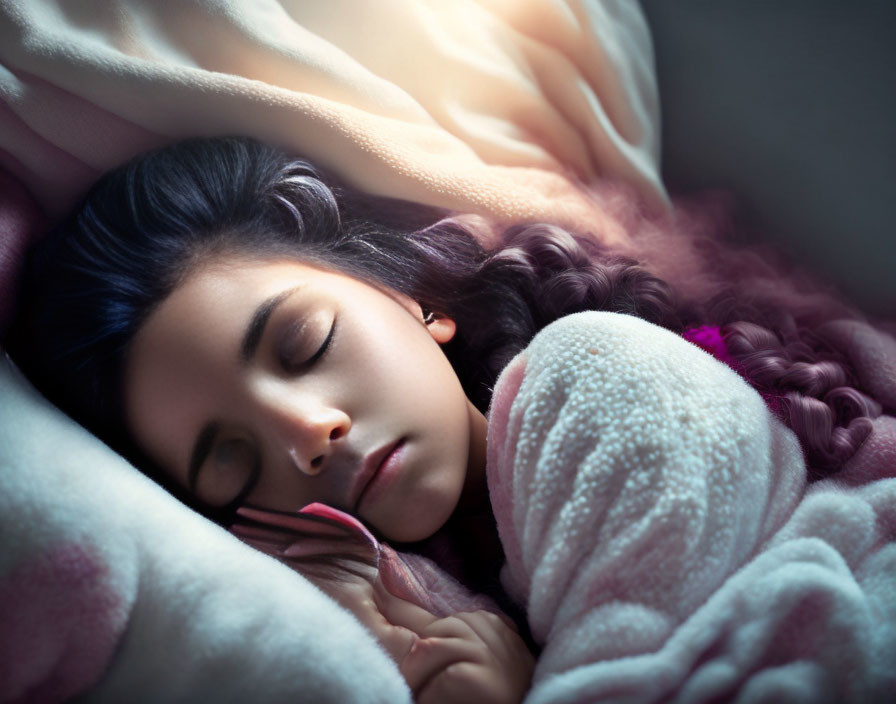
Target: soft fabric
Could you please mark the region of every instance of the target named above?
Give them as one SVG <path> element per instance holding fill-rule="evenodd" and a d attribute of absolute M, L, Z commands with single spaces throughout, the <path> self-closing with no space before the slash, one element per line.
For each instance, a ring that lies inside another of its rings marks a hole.
<path fill-rule="evenodd" d="M 598 233 L 608 241 L 621 235 L 579 183 L 607 179 L 631 182 L 647 201 L 662 208 L 667 200 L 658 176 L 658 113 L 649 34 L 635 0 L 464 1 L 423 5 L 414 0 L 329 2 L 104 0 L 84 4 L 43 0 L 0 0 L 0 268 L 0 331 L 8 320 L 23 247 L 43 227 L 66 212 L 101 173 L 143 150 L 195 135 L 247 134 L 304 154 L 361 189 L 506 221 L 551 220 Z M 0 633 L 0 701 L 63 701 L 87 689 L 86 701 L 405 701 L 409 696 L 395 669 L 355 621 L 301 578 L 186 510 L 34 394 L 4 363 L 0 376 L 0 592 L 4 605 Z"/>
<path fill-rule="evenodd" d="M 0 340 L 14 311 L 17 286 L 27 246 L 41 233 L 46 225 L 45 220 L 38 206 L 20 183 L 12 175 L 0 168 Z"/>
<path fill-rule="evenodd" d="M 659 140 L 657 99 L 649 31 L 636 0 L 455 0 L 444 2 L 343 0 L 322 3 L 297 0 L 187 0 L 101 0 L 85 4 L 35 0 L 1 0 L 0 5 L 0 164 L 16 175 L 54 216 L 65 211 L 99 174 L 142 150 L 191 135 L 245 134 L 292 149 L 368 191 L 509 221 L 544 220 L 597 232 L 607 239 L 620 235 L 576 183 L 607 179 L 632 184 L 652 205 L 663 208 L 667 199 L 658 175 Z"/>
<path fill-rule="evenodd" d="M 410 0 L 377 3 L 99 0 L 88 3 L 0 0 L 0 164 L 35 195 L 52 219 L 63 213 L 101 172 L 140 151 L 184 136 L 241 133 L 267 139 L 309 156 L 361 188 L 503 220 L 545 219 L 592 231 L 611 241 L 615 230 L 574 182 L 604 177 L 632 182 L 647 200 L 662 206 L 666 198 L 656 176 L 658 129 L 651 47 L 637 2 L 564 0 L 421 3 Z M 85 701 L 142 701 L 231 701 L 405 701 L 409 698 L 391 665 L 356 623 L 302 579 L 232 539 L 177 504 L 94 440 L 54 412 L 4 367 L 0 375 L 0 625 L 0 701 L 62 701 L 89 687 Z M 4 235 L 0 279 L 4 283 L 30 230 L 17 228 L 14 242 Z M 893 444 L 877 432 L 859 454 L 894 464 Z"/>
<path fill-rule="evenodd" d="M 410 694 L 395 665 L 353 617 L 301 576 L 187 509 L 38 396 L 4 357 L 0 356 L 0 589 L 0 702 L 64 702 L 79 694 L 88 702 L 410 702 Z"/>
<path fill-rule="evenodd" d="M 417 554 L 397 551 L 379 540 L 355 517 L 335 508 L 316 502 L 291 513 L 244 507 L 237 510 L 238 520 L 229 530 L 248 544 L 306 575 L 314 576 L 314 567 L 324 564 L 339 569 L 360 573 L 372 583 L 379 579 L 390 593 L 414 604 L 436 616 L 445 617 L 459 612 L 485 610 L 500 613 L 498 606 L 486 595 L 473 593 L 427 557 Z M 332 573 L 321 576 L 323 580 L 333 580 Z"/>
<path fill-rule="evenodd" d="M 896 688 L 896 541 L 895 418 L 877 417 L 875 433 L 841 476 L 807 485 L 805 468 L 796 437 L 771 414 L 762 399 L 732 370 L 683 338 L 634 317 L 592 312 L 566 317 L 545 328 L 499 377 L 492 403 L 488 439 L 489 489 L 507 559 L 501 578 L 506 588 L 525 607 L 534 637 L 544 646 L 527 702 L 860 702 L 891 701 Z M 830 334 L 850 332 L 835 326 Z"/>

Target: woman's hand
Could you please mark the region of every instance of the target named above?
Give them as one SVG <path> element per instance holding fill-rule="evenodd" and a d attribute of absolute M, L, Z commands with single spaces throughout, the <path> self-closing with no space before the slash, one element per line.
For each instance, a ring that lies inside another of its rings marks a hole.
<path fill-rule="evenodd" d="M 419 606 L 389 592 L 375 571 L 369 578 L 348 574 L 338 580 L 311 577 L 320 587 L 353 613 L 370 631 L 394 660 L 413 693 L 417 704 L 519 704 L 528 690 L 534 667 L 534 658 L 508 618 L 488 611 L 461 612 L 441 618 Z"/>
<path fill-rule="evenodd" d="M 445 704 L 456 702 L 467 704 L 518 704 L 528 690 L 534 666 L 534 658 L 515 629 L 499 616 L 487 611 L 459 613 L 435 620 L 418 631 L 418 637 L 406 655 L 399 663 L 399 668 L 412 690 L 417 704 Z"/>

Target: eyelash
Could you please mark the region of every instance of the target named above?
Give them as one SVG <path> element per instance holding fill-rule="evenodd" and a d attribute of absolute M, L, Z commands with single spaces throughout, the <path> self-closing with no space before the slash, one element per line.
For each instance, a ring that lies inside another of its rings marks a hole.
<path fill-rule="evenodd" d="M 257 447 L 253 447 L 254 458 L 247 481 L 237 495 L 226 504 L 222 506 L 206 506 L 206 513 L 215 520 L 222 523 L 231 523 L 235 518 L 236 510 L 245 503 L 245 500 L 255 487 L 261 475 L 261 459 Z M 217 442 L 210 452 L 209 457 L 213 457 L 219 451 L 221 443 Z M 231 441 L 225 439 L 225 443 Z"/>
<path fill-rule="evenodd" d="M 285 359 L 281 362 L 285 371 L 290 373 L 294 373 L 310 367 L 322 358 L 330 348 L 336 329 L 336 320 L 335 317 L 326 336 L 320 347 L 306 360 L 296 365 Z M 244 488 L 234 500 L 230 504 L 233 510 L 244 503 L 246 498 L 254 488 L 260 478 L 261 472 L 261 460 L 256 447 L 256 460 L 254 469 L 251 477 Z"/>
<path fill-rule="evenodd" d="M 296 364 L 291 360 L 281 356 L 281 365 L 284 371 L 289 374 L 295 374 L 311 366 L 324 357 L 331 345 L 336 328 L 337 320 L 334 318 L 329 331 L 321 346 L 307 359 Z"/>

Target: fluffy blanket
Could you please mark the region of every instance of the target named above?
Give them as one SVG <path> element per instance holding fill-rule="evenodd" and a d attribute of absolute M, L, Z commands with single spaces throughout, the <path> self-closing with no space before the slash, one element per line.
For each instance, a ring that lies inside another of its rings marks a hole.
<path fill-rule="evenodd" d="M 12 192 L 23 184 L 51 219 L 64 212 L 98 174 L 141 150 L 187 136 L 242 132 L 303 153 L 365 190 L 505 220 L 539 219 L 613 236 L 612 226 L 576 182 L 608 177 L 633 183 L 652 202 L 666 202 L 657 174 L 658 114 L 649 35 L 636 0 L 460 0 L 448 3 L 392 3 L 207 0 L 95 0 L 89 3 L 0 0 L 0 166 L 15 182 L 0 181 L 0 317 L 11 310 L 12 271 L 40 215 Z M 188 511 L 42 401 L 4 362 L 0 367 L 0 565 L 0 701 L 200 701 L 409 701 L 397 671 L 355 621 L 297 574 L 255 552 Z M 535 629 L 547 645 L 532 697 L 552 699 L 551 684 L 592 699 L 577 673 L 595 682 L 594 699 L 616 683 L 620 691 L 681 686 L 753 673 L 750 651 L 722 639 L 760 639 L 775 629 L 749 631 L 740 613 L 774 617 L 770 605 L 732 599 L 729 627 L 721 605 L 695 621 L 725 589 L 719 587 L 704 604 L 669 605 L 635 594 L 630 637 L 627 658 L 588 650 L 613 630 L 611 617 L 592 639 L 557 639 L 539 609 L 567 613 L 581 589 L 562 599 L 544 590 L 537 552 L 525 540 L 508 549 L 520 599 L 530 602 Z M 855 587 L 837 594 L 838 603 L 868 603 L 869 619 L 893 624 L 894 605 L 882 596 L 892 585 L 892 525 L 868 494 L 880 484 L 878 467 L 896 467 L 896 424 L 882 416 L 854 471 L 838 485 L 817 483 L 765 546 L 763 556 L 796 544 L 815 513 L 798 522 L 816 495 L 829 512 L 818 526 L 841 537 L 809 541 L 840 561 L 839 573 L 818 558 L 804 560 L 809 576 L 854 575 Z M 881 379 L 895 408 L 893 345 L 882 354 L 876 336 L 846 323 L 831 329 Z M 821 636 L 804 625 L 834 611 L 824 597 L 807 601 L 800 627 L 808 657 L 798 661 L 789 649 L 778 663 L 842 683 L 832 669 L 811 669 L 831 632 L 820 618 Z M 842 672 L 866 673 L 894 651 L 888 630 L 868 628 L 864 660 L 842 648 Z M 528 508 L 521 502 L 518 520 L 500 519 L 510 545 L 547 524 L 521 530 Z M 651 651 L 641 615 L 668 613 L 666 638 L 655 625 Z M 563 664 L 563 640 L 572 653 L 591 652 L 581 665 Z M 521 381 L 526 362 L 516 362 L 506 378 Z M 496 399 L 496 418 L 509 396 L 503 381 Z M 858 633 L 857 620 L 844 618 L 842 634 Z M 691 550 L 700 582 L 702 552 Z M 755 565 L 741 547 L 744 572 Z M 783 486 L 802 497 L 801 482 Z"/>
<path fill-rule="evenodd" d="M 658 175 L 658 105 L 649 30 L 636 0 L 455 0 L 444 2 L 341 0 L 323 3 L 294 0 L 142 0 L 99 0 L 88 3 L 60 3 L 53 0 L 1 0 L 0 5 L 0 165 L 23 182 L 51 215 L 64 212 L 99 174 L 142 150 L 191 135 L 245 134 L 288 147 L 335 172 L 363 190 L 509 221 L 545 220 L 611 235 L 600 209 L 575 183 L 607 178 L 632 184 L 653 204 L 664 205 L 666 197 Z"/>
<path fill-rule="evenodd" d="M 412 696 L 398 670 L 356 619 L 300 575 L 246 545 L 175 500 L 38 396 L 0 351 L 0 655 L 0 704 L 60 704 L 71 701 L 112 703 L 205 702 L 293 702 L 409 704 Z"/>
<path fill-rule="evenodd" d="M 381 542 L 354 516 L 321 503 L 313 503 L 292 514 L 244 507 L 237 510 L 239 518 L 230 531 L 253 547 L 292 567 L 325 588 L 338 589 L 338 581 L 334 582 L 333 573 L 313 566 L 341 569 L 363 577 L 372 583 L 379 579 L 392 594 L 419 606 L 432 614 L 442 617 L 465 611 L 487 610 L 500 614 L 500 609 L 494 601 L 485 595 L 473 593 L 427 557 L 414 553 L 400 552 Z"/>
<path fill-rule="evenodd" d="M 489 487 L 507 560 L 501 576 L 505 586 L 526 609 L 535 639 L 544 646 L 527 702 L 858 702 L 891 701 L 896 688 L 896 497 L 896 421 L 887 415 L 875 419 L 875 433 L 841 476 L 807 485 L 804 463 L 795 436 L 770 413 L 761 397 L 728 367 L 680 337 L 633 317 L 593 312 L 567 317 L 547 327 L 505 370 L 496 386 L 489 427 Z M 893 358 L 894 340 L 879 336 Z M 834 326 L 831 335 L 851 334 Z"/>

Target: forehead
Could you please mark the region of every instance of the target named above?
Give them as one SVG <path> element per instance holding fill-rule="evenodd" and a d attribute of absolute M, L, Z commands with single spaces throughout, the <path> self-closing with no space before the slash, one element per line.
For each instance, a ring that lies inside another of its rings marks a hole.
<path fill-rule="evenodd" d="M 324 277 L 324 272 L 297 262 L 266 262 L 225 260 L 204 265 L 189 273 L 149 316 L 137 332 L 130 347 L 126 368 L 125 385 L 128 389 L 149 372 L 157 372 L 171 368 L 174 359 L 180 363 L 174 367 L 192 363 L 215 364 L 229 358 L 236 362 L 239 341 L 258 303 L 288 288 L 311 289 Z"/>
<path fill-rule="evenodd" d="M 150 315 L 137 336 L 152 327 L 169 324 L 178 316 L 191 312 L 212 312 L 220 308 L 224 314 L 228 310 L 225 304 L 243 303 L 240 307 L 250 307 L 255 299 L 280 290 L 285 282 L 312 284 L 327 277 L 340 277 L 341 275 L 323 270 L 298 261 L 280 260 L 262 260 L 234 257 L 217 257 L 192 269 Z"/>

